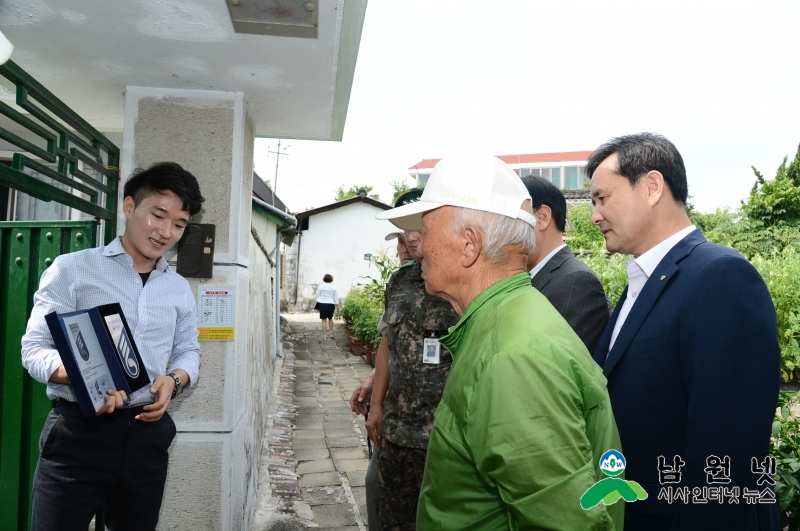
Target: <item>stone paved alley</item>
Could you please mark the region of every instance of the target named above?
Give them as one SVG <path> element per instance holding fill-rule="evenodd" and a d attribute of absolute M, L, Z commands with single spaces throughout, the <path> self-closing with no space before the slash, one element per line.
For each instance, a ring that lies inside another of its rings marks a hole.
<path fill-rule="evenodd" d="M 282 319 L 284 358 L 276 364 L 274 385 L 279 386 L 275 410 L 270 412 L 269 429 L 262 453 L 262 473 L 259 479 L 257 511 L 251 526 L 251 531 L 291 531 L 312 528 L 323 530 L 366 530 L 364 476 L 369 461 L 363 416 L 357 417 L 351 412 L 348 402 L 353 391 L 372 370 L 362 357 L 351 355 L 343 323 L 335 323 L 335 340 L 323 341 L 318 313 L 310 314 L 283 314 Z"/>

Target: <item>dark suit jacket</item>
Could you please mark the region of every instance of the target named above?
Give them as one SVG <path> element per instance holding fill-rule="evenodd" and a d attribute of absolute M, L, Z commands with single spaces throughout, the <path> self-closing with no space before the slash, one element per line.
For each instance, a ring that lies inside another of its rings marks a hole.
<path fill-rule="evenodd" d="M 584 343 L 590 353 L 594 351 L 602 335 L 610 316 L 609 305 L 601 283 L 597 276 L 586 264 L 575 258 L 570 248 L 566 246 L 557 252 L 532 279 L 531 284 L 543 294 L 568 323 Z"/>
<path fill-rule="evenodd" d="M 780 380 L 780 360 L 775 309 L 764 282 L 753 266 L 734 250 L 709 243 L 697 229 L 673 247 L 649 277 L 609 353 L 609 342 L 627 292 L 626 288 L 594 354 L 608 380 L 608 388 L 627 464 L 626 479 L 638 482 L 649 494 L 646 500 L 626 504 L 625 531 L 723 530 L 727 531 L 778 530 L 776 505 L 747 504 L 741 495 L 744 488 L 764 490 L 755 484 L 759 476 L 751 472 L 751 457 L 761 462 L 767 457 Z M 739 505 L 709 501 L 706 505 L 658 500 L 659 490 L 658 456 L 664 456 L 669 466 L 677 454 L 685 461 L 679 486 L 707 487 L 706 460 L 709 456 L 731 457 L 730 484 L 720 486 L 740 488 Z"/>

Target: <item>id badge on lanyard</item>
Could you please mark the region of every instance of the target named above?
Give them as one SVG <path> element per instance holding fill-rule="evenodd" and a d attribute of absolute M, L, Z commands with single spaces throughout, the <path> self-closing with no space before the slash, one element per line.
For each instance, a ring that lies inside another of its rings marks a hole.
<path fill-rule="evenodd" d="M 434 337 L 424 338 L 423 359 L 423 363 L 428 364 L 440 364 L 440 357 L 441 345 L 438 339 Z"/>

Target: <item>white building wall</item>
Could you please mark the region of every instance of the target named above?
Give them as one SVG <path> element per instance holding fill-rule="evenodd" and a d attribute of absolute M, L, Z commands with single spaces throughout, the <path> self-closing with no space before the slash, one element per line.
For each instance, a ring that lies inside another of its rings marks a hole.
<path fill-rule="evenodd" d="M 311 216 L 309 220 L 309 228 L 296 237 L 292 246 L 286 250 L 286 282 L 285 297 L 290 311 L 310 311 L 314 306 L 317 289 L 326 273 L 332 274 L 340 299 L 344 298 L 352 287 L 367 282 L 365 276 L 378 276 L 378 270 L 364 259 L 365 254 L 378 254 L 385 251 L 396 258 L 396 240 L 385 242 L 385 235 L 397 230 L 390 222 L 375 219 L 375 215 L 384 210 L 362 202 L 358 202 Z M 299 262 L 297 258 L 298 250 L 300 255 Z"/>

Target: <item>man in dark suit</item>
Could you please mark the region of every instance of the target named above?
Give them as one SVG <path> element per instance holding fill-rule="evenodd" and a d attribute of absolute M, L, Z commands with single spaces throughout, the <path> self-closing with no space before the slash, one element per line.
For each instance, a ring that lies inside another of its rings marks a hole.
<path fill-rule="evenodd" d="M 537 222 L 536 229 L 536 248 L 529 256 L 528 266 L 531 270 L 531 284 L 541 292 L 564 318 L 586 346 L 590 353 L 594 352 L 610 316 L 609 306 L 601 282 L 590 268 L 575 257 L 563 238 L 566 221 L 567 205 L 563 193 L 547 179 L 535 176 L 522 179 L 532 199 L 532 206 Z"/>
<path fill-rule="evenodd" d="M 646 133 L 614 138 L 597 149 L 590 158 L 587 167 L 595 209 L 592 218 L 604 234 L 608 250 L 634 256 L 627 264 L 629 283 L 593 356 L 603 368 L 627 463 L 626 478 L 637 482 L 649 493 L 646 500 L 626 504 L 625 531 L 723 530 L 727 531 L 778 530 L 776 505 L 766 503 L 769 483 L 752 471 L 753 461 L 759 469 L 769 452 L 769 439 L 778 396 L 780 359 L 775 312 L 768 290 L 755 268 L 736 251 L 707 242 L 686 216 L 687 184 L 683 160 L 674 145 L 662 136 Z M 680 489 L 684 497 L 667 500 L 668 486 L 673 494 Z M 762 498 L 756 503 L 746 498 L 748 492 Z"/>

